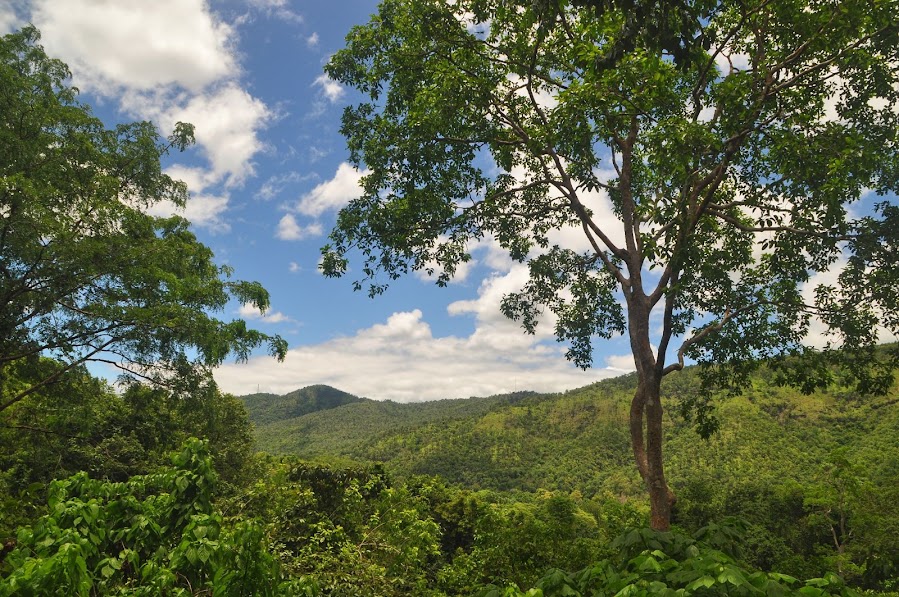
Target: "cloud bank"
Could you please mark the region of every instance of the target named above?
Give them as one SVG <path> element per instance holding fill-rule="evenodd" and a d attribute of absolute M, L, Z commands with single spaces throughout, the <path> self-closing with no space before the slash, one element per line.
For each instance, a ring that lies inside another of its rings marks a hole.
<path fill-rule="evenodd" d="M 557 347 L 539 344 L 516 328 L 517 350 L 497 352 L 497 338 L 487 339 L 483 331 L 468 337 L 434 337 L 420 310 L 393 313 L 385 322 L 358 331 L 351 336 L 337 338 L 321 344 L 296 347 L 289 351 L 283 364 L 274 367 L 270 357 L 255 357 L 245 364 L 227 364 L 216 370 L 215 377 L 223 390 L 240 395 L 260 390 L 281 394 L 310 385 L 324 383 L 360 396 L 406 402 L 491 395 L 521 390 L 552 392 L 581 386 L 622 373 L 608 369 L 580 370 L 565 361 Z M 510 345 L 505 340 L 500 345 Z"/>

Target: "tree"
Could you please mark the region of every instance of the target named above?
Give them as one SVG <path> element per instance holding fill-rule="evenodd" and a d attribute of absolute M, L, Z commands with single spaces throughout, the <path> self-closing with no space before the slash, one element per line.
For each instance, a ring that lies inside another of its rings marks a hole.
<path fill-rule="evenodd" d="M 895 1 L 806 2 L 795 0 L 701 0 L 665 5 L 647 0 L 598 2 L 467 0 L 384 0 L 368 24 L 353 29 L 325 69 L 330 77 L 368 96 L 345 110 L 342 127 L 354 165 L 368 167 L 361 196 L 341 211 L 321 266 L 327 275 L 345 274 L 350 256 L 361 256 L 363 277 L 355 283 L 378 295 L 390 280 L 412 270 L 438 271 L 437 284 L 446 284 L 475 243 L 490 239 L 530 268 L 530 282 L 504 299 L 503 311 L 532 333 L 545 310 L 554 313 L 556 338 L 569 344 L 568 356 L 581 367 L 590 366 L 595 339 L 628 334 L 639 380 L 629 416 L 634 458 L 649 491 L 654 529 L 667 529 L 674 496 L 665 483 L 660 380 L 692 360 L 703 365 L 706 392 L 685 403 L 706 433 L 715 427 L 710 400 L 715 388 L 738 389 L 760 359 L 774 358 L 782 379 L 812 389 L 832 380 L 838 360 L 863 391 L 885 391 L 897 356 L 875 352 L 878 336 L 899 331 L 896 252 L 899 247 L 899 209 L 886 199 L 859 216 L 852 204 L 868 192 L 886 196 L 899 188 L 897 145 L 899 84 Z M 580 227 L 591 249 L 584 251 L 551 243 L 549 232 L 562 227 Z M 822 351 L 804 346 L 813 320 L 823 322 L 834 334 Z M 598 193 L 610 199 L 614 217 L 600 217 Z M 833 283 L 815 285 L 812 276 L 826 273 Z M 630 5 L 638 5 L 642 18 L 628 18 Z"/>
<path fill-rule="evenodd" d="M 223 309 L 231 298 L 265 309 L 269 303 L 268 293 L 258 283 L 229 280 L 231 269 L 214 264 L 211 250 L 196 240 L 184 218 L 150 216 L 146 209 L 166 200 L 182 207 L 189 196 L 185 185 L 163 174 L 159 160 L 173 149 L 182 150 L 193 142 L 193 127 L 179 122 L 169 140 L 162 139 L 154 125 L 148 122 L 127 123 L 109 131 L 77 98 L 77 90 L 67 84 L 70 74 L 66 64 L 48 57 L 39 44 L 38 30 L 30 26 L 0 39 L 0 212 L 0 413 L 75 367 L 89 361 L 106 361 L 133 375 L 158 382 L 208 379 L 208 368 L 222 362 L 230 352 L 245 359 L 252 349 L 266 343 L 271 353 L 282 359 L 286 349 L 284 340 L 249 329 L 241 319 L 223 323 L 209 314 Z M 15 385 L 14 380 L 31 378 L 34 372 L 46 368 L 41 357 L 52 357 L 63 365 L 29 385 Z"/>

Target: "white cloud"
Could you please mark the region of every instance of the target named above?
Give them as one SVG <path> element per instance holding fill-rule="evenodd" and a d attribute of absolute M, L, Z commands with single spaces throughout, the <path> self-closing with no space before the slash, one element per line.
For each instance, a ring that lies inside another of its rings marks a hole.
<path fill-rule="evenodd" d="M 468 341 L 479 350 L 492 350 L 502 353 L 531 350 L 536 353 L 555 352 L 556 349 L 534 344 L 538 341 L 554 339 L 554 316 L 550 313 L 544 314 L 534 336 L 527 335 L 518 323 L 506 318 L 502 313 L 500 307 L 503 297 L 522 288 L 529 278 L 529 272 L 526 264 L 515 264 L 505 275 L 494 275 L 484 279 L 478 290 L 478 298 L 471 300 L 462 300 L 451 303 L 447 308 L 449 315 L 474 315 L 476 322 L 476 329 Z"/>
<path fill-rule="evenodd" d="M 213 233 L 224 233 L 230 231 L 230 226 L 223 218 L 224 213 L 228 210 L 229 195 L 215 195 L 191 194 L 185 208 L 181 209 L 168 201 L 162 201 L 155 204 L 147 210 L 149 214 L 160 217 L 166 217 L 173 214 L 178 214 L 189 220 L 192 225 L 204 228 Z"/>
<path fill-rule="evenodd" d="M 253 97 L 233 81 L 211 93 L 193 97 L 182 107 L 172 107 L 158 117 L 164 128 L 173 128 L 176 121 L 191 122 L 195 127 L 197 141 L 209 159 L 212 172 L 216 179 L 225 179 L 229 186 L 238 185 L 254 173 L 252 158 L 265 146 L 256 134 L 274 115 L 261 100 Z"/>
<path fill-rule="evenodd" d="M 219 80 L 236 75 L 238 68 L 232 44 L 236 36 L 233 28 L 215 17 L 204 0 L 156 0 L 152 2 L 137 0 L 98 1 L 94 0 L 37 0 L 33 5 L 32 20 L 42 33 L 44 44 L 49 54 L 63 58 L 72 68 L 76 85 L 87 90 L 113 95 L 119 87 L 147 90 L 164 86 L 175 85 L 196 92 Z"/>
<path fill-rule="evenodd" d="M 250 6 L 261 10 L 271 17 L 273 17 L 289 23 L 300 24 L 304 21 L 303 17 L 289 8 L 290 4 L 289 0 L 249 0 Z"/>
<path fill-rule="evenodd" d="M 208 170 L 201 168 L 188 166 L 181 164 L 175 164 L 165 169 L 165 173 L 173 179 L 185 182 L 191 192 L 202 192 L 215 183 L 214 175 Z"/>
<path fill-rule="evenodd" d="M 319 42 L 319 36 L 317 32 L 313 32 L 310 36 L 306 38 L 306 43 L 308 47 L 313 48 L 318 46 Z"/>
<path fill-rule="evenodd" d="M 332 80 L 325 74 L 320 74 L 315 80 L 313 84 L 319 86 L 327 99 L 332 103 L 337 102 L 345 93 L 344 88 L 338 83 Z"/>
<path fill-rule="evenodd" d="M 362 177 L 368 174 L 368 170 L 360 172 L 345 162 L 340 164 L 333 178 L 318 185 L 300 199 L 296 208 L 302 214 L 314 217 L 318 217 L 328 211 L 336 211 L 348 204 L 351 200 L 360 196 L 362 191 L 360 184 Z"/>
<path fill-rule="evenodd" d="M 544 347 L 531 341 L 510 351 L 501 352 L 475 341 L 474 337 L 434 337 L 420 310 L 395 313 L 384 322 L 358 331 L 352 336 L 337 338 L 320 344 L 294 347 L 288 353 L 284 363 L 278 364 L 269 357 L 252 358 L 247 364 L 228 364 L 217 369 L 215 376 L 223 390 L 239 395 L 256 391 L 257 385 L 268 391 L 284 393 L 312 384 L 324 383 L 361 396 L 405 402 L 490 395 L 520 390 L 557 391 L 582 386 L 616 374 L 608 369 L 582 371 L 569 364 L 557 349 Z M 518 335 L 527 338 L 519 329 Z"/>
<path fill-rule="evenodd" d="M 304 227 L 297 222 L 294 216 L 290 214 L 286 214 L 279 222 L 276 232 L 277 239 L 286 240 L 300 240 L 307 237 L 320 236 L 323 232 L 320 224 L 314 223 Z"/>
<path fill-rule="evenodd" d="M 297 273 L 303 270 L 302 269 L 302 268 L 298 263 L 294 262 L 290 262 L 288 268 L 291 273 Z"/>
<path fill-rule="evenodd" d="M 42 32 L 42 41 L 50 55 L 61 58 L 72 68 L 74 84 L 81 89 L 112 100 L 131 117 L 156 121 L 165 135 L 179 121 L 193 123 L 199 151 L 209 162 L 201 167 L 174 166 L 171 175 L 186 181 L 193 195 L 184 213 L 194 224 L 220 232 L 229 229 L 222 217 L 227 210 L 229 193 L 222 189 L 210 189 L 214 186 L 237 187 L 254 174 L 253 157 L 265 148 L 258 134 L 274 117 L 273 111 L 243 88 L 240 82 L 241 72 L 236 45 L 239 39 L 236 28 L 216 15 L 206 0 L 107 1 L 89 0 L 36 0 L 31 3 L 31 19 Z M 275 10 L 286 9 L 286 1 L 264 2 L 259 7 Z M 153 213 L 172 213 L 173 205 L 160 204 Z"/>
<path fill-rule="evenodd" d="M 476 247 L 472 251 L 477 251 L 480 256 L 480 262 L 491 268 L 495 272 L 508 272 L 515 266 L 516 262 L 509 256 L 509 252 L 501 247 L 498 241 L 490 235 L 481 240 Z"/>
<path fill-rule="evenodd" d="M 605 361 L 608 368 L 617 371 L 625 372 L 636 371 L 633 354 L 627 354 L 625 355 L 611 355 L 606 357 Z"/>
<path fill-rule="evenodd" d="M 280 323 L 294 322 L 296 321 L 280 312 L 269 310 L 263 314 L 259 309 L 251 304 L 244 304 L 238 309 L 238 314 L 242 319 L 258 321 L 265 323 L 273 324 Z"/>
<path fill-rule="evenodd" d="M 313 175 L 302 175 L 297 172 L 293 171 L 285 174 L 271 176 L 268 180 L 267 179 L 255 194 L 254 197 L 261 200 L 267 201 L 272 199 L 280 194 L 286 186 L 306 180 L 315 176 Z"/>
<path fill-rule="evenodd" d="M 0 6 L 0 35 L 8 33 L 21 28 L 25 24 L 18 17 L 16 13 L 11 6 Z"/>

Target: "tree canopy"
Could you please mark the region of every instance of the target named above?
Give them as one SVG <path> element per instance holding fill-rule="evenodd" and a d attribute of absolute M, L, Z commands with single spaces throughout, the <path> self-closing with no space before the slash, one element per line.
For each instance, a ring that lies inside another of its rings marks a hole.
<path fill-rule="evenodd" d="M 530 269 L 530 282 L 504 299 L 503 310 L 532 333 L 546 309 L 554 314 L 556 336 L 570 345 L 568 356 L 583 368 L 591 365 L 594 339 L 627 334 L 640 382 L 631 405 L 630 430 L 636 464 L 649 489 L 655 528 L 667 529 L 673 497 L 663 473 L 661 378 L 693 360 L 706 365 L 706 388 L 738 388 L 761 358 L 779 358 L 782 379 L 812 389 L 832 380 L 837 360 L 864 391 L 886 391 L 893 373 L 874 346 L 899 330 L 897 249 L 899 213 L 893 199 L 899 187 L 899 29 L 895 28 L 896 1 L 835 3 L 786 0 L 655 2 L 508 2 L 496 0 L 384 0 L 368 24 L 354 28 L 326 68 L 330 77 L 363 93 L 363 101 L 345 110 L 342 129 L 354 164 L 368 168 L 361 196 L 343 209 L 324 253 L 323 271 L 342 276 L 352 255 L 362 256 L 362 278 L 355 283 L 375 295 L 392 279 L 412 270 L 439 269 L 438 283 L 446 283 L 478 242 L 494 242 Z M 582 229 L 587 250 L 553 242 L 550 232 L 567 226 Z M 706 433 L 714 427 L 708 392 L 688 403 Z M 806 341 L 815 321 L 833 332 L 825 348 L 809 349 Z"/>
<path fill-rule="evenodd" d="M 211 250 L 198 241 L 183 217 L 152 217 L 147 209 L 164 201 L 183 207 L 188 198 L 188 188 L 163 172 L 160 160 L 173 149 L 183 150 L 193 142 L 193 127 L 179 122 L 171 136 L 164 139 L 152 123 L 138 122 L 107 129 L 77 97 L 67 65 L 44 54 L 36 28 L 29 27 L 0 39 L 0 309 L 0 412 L 74 367 L 89 361 L 106 361 L 130 374 L 158 382 L 189 379 L 195 382 L 231 354 L 244 359 L 256 346 L 267 345 L 270 353 L 282 359 L 286 349 L 284 340 L 248 328 L 243 320 L 223 321 L 211 316 L 233 299 L 267 309 L 268 294 L 258 282 L 230 281 L 231 269 L 215 264 Z M 58 363 L 51 368 L 41 358 L 50 356 Z M 37 380 L 25 385 L 13 382 L 24 379 Z M 35 377 L 36 372 L 45 370 L 47 375 Z"/>

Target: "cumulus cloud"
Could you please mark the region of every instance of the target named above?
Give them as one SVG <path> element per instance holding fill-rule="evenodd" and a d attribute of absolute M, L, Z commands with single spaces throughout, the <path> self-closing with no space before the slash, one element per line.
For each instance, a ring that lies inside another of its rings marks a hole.
<path fill-rule="evenodd" d="M 224 216 L 229 206 L 229 194 L 225 192 L 220 194 L 205 192 L 213 181 L 210 172 L 201 168 L 189 167 L 182 165 L 174 165 L 165 170 L 166 174 L 177 180 L 181 180 L 187 184 L 191 192 L 185 208 L 179 208 L 168 201 L 161 201 L 151 206 L 147 211 L 154 216 L 165 217 L 175 213 L 186 218 L 194 225 L 215 233 L 222 233 L 230 231 L 230 225 L 225 221 Z"/>
<path fill-rule="evenodd" d="M 322 235 L 322 229 L 321 225 L 317 223 L 313 223 L 307 226 L 301 226 L 292 214 L 286 214 L 279 222 L 276 232 L 276 237 L 282 240 L 300 240 L 304 238 L 318 236 Z"/>
<path fill-rule="evenodd" d="M 265 147 L 258 135 L 258 131 L 266 125 L 274 113 L 260 100 L 253 97 L 233 81 L 210 93 L 195 96 L 182 106 L 172 106 L 157 117 L 163 127 L 172 129 L 177 121 L 191 122 L 195 126 L 197 143 L 209 159 L 212 174 L 215 180 L 224 180 L 228 186 L 237 186 L 254 173 L 253 157 Z"/>
<path fill-rule="evenodd" d="M 317 32 L 313 32 L 311 35 L 306 38 L 306 44 L 309 48 L 313 48 L 318 46 L 319 42 L 319 36 Z"/>
<path fill-rule="evenodd" d="M 176 213 L 184 217 L 194 225 L 215 233 L 224 233 L 230 231 L 230 225 L 222 218 L 227 210 L 229 201 L 228 195 L 191 194 L 185 209 L 180 209 L 166 200 L 153 205 L 148 211 L 152 215 L 163 217 Z"/>
<path fill-rule="evenodd" d="M 294 322 L 296 321 L 281 312 L 269 310 L 263 314 L 258 308 L 251 304 L 246 304 L 239 307 L 238 314 L 242 319 L 257 321 L 270 324 Z"/>
<path fill-rule="evenodd" d="M 605 361 L 608 368 L 616 371 L 625 372 L 635 371 L 636 369 L 633 355 L 629 354 L 624 355 L 611 355 L 606 357 Z"/>
<path fill-rule="evenodd" d="M 171 175 L 186 181 L 193 195 L 184 214 L 199 226 L 220 231 L 229 229 L 223 218 L 228 206 L 229 190 L 254 175 L 253 157 L 265 148 L 258 134 L 275 117 L 271 109 L 243 88 L 236 44 L 239 38 L 235 27 L 215 14 L 206 0 L 176 0 L 99 2 L 95 0 L 33 0 L 28 18 L 42 31 L 42 42 L 50 55 L 63 59 L 72 68 L 74 84 L 83 90 L 116 102 L 121 110 L 134 118 L 154 120 L 166 134 L 179 121 L 194 123 L 199 153 L 209 162 L 201 167 L 183 168 Z M 253 0 L 265 10 L 289 10 L 286 0 Z M 172 205 L 160 204 L 154 212 L 173 211 Z"/>
<path fill-rule="evenodd" d="M 529 274 L 527 266 L 523 264 L 515 264 L 508 273 L 489 276 L 481 282 L 476 299 L 452 302 L 447 308 L 448 314 L 456 316 L 474 316 L 477 327 L 469 339 L 472 346 L 480 350 L 493 351 L 503 354 L 529 350 L 536 355 L 557 351 L 556 347 L 551 348 L 537 343 L 541 341 L 553 339 L 554 317 L 549 313 L 545 313 L 533 336 L 526 334 L 518 323 L 506 318 L 502 313 L 500 307 L 503 297 L 510 293 L 519 291 L 528 280 Z"/>
<path fill-rule="evenodd" d="M 334 103 L 341 99 L 345 93 L 344 88 L 338 83 L 332 80 L 325 74 L 321 74 L 314 81 L 313 85 L 320 87 L 323 94 L 331 103 Z"/>
<path fill-rule="evenodd" d="M 348 204 L 351 200 L 360 196 L 362 191 L 360 184 L 362 177 L 368 174 L 367 170 L 362 172 L 358 171 L 348 163 L 344 162 L 340 164 L 333 178 L 316 186 L 308 193 L 301 197 L 296 207 L 299 212 L 307 216 L 318 217 L 329 211 L 336 211 Z"/>
<path fill-rule="evenodd" d="M 75 81 L 79 87 L 113 96 L 120 87 L 145 90 L 175 84 L 196 93 L 216 81 L 234 75 L 238 67 L 232 43 L 235 33 L 231 26 L 214 17 L 204 0 L 175 0 L 100 2 L 93 0 L 38 0 L 32 3 L 32 19 L 43 35 L 43 43 L 50 54 L 64 58 L 72 68 Z"/>
<path fill-rule="evenodd" d="M 237 394 L 255 392 L 257 385 L 268 391 L 284 393 L 312 384 L 324 383 L 361 396 L 405 402 L 489 395 L 519 390 L 556 391 L 582 386 L 618 373 L 605 369 L 582 371 L 568 363 L 557 349 L 544 347 L 532 341 L 522 349 L 501 353 L 468 337 L 435 337 L 419 309 L 395 313 L 384 322 L 358 331 L 352 336 L 338 338 L 316 345 L 294 347 L 288 352 L 285 362 L 279 365 L 269 357 L 252 358 L 247 364 L 228 364 L 216 369 L 215 376 L 223 390 Z"/>
<path fill-rule="evenodd" d="M 20 28 L 23 24 L 11 6 L 0 6 L 0 34 L 5 34 Z"/>

